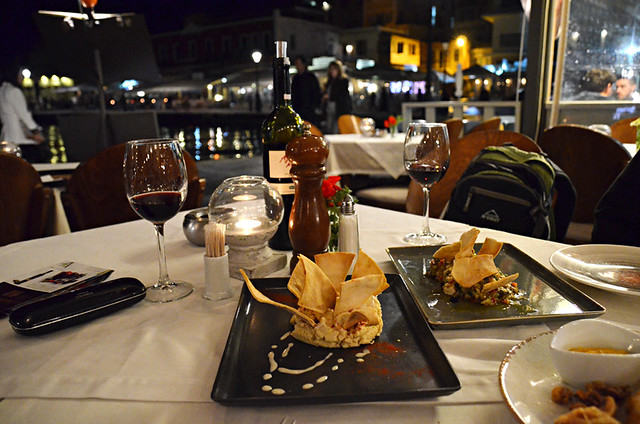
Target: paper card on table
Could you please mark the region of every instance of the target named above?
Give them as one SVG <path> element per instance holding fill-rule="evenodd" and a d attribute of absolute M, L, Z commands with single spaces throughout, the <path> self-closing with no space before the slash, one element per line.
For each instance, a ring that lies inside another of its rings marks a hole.
<path fill-rule="evenodd" d="M 113 270 L 72 262 L 61 262 L 40 269 L 31 271 L 8 279 L 0 283 L 0 313 L 5 313 L 20 305 L 49 294 L 73 290 L 103 281 L 111 274 Z"/>

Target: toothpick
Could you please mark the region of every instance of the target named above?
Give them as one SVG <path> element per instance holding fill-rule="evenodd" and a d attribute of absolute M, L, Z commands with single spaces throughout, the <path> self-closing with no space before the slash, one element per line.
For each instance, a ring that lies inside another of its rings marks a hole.
<path fill-rule="evenodd" d="M 209 257 L 222 257 L 225 253 L 225 232 L 226 226 L 223 224 L 211 222 L 205 225 L 205 235 L 206 255 Z"/>

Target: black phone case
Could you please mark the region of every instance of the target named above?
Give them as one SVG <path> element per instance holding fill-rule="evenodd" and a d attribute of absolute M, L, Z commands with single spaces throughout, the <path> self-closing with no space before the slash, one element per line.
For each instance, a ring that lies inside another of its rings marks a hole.
<path fill-rule="evenodd" d="M 15 331 L 24 335 L 37 335 L 47 333 L 92 320 L 135 304 L 145 297 L 146 288 L 138 279 L 124 277 L 54 296 L 19 307 L 10 314 L 9 321 Z"/>

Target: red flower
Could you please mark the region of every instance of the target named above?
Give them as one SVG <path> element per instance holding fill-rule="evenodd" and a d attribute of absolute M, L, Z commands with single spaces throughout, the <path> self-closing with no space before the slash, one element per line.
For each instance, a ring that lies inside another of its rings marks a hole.
<path fill-rule="evenodd" d="M 398 121 L 396 117 L 392 115 L 391 114 L 384 122 L 384 127 L 387 128 L 395 127 L 397 125 Z"/>
<path fill-rule="evenodd" d="M 322 181 L 322 193 L 325 198 L 328 199 L 332 198 L 336 193 L 338 191 L 341 189 L 337 184 L 340 180 L 340 176 L 331 176 Z"/>

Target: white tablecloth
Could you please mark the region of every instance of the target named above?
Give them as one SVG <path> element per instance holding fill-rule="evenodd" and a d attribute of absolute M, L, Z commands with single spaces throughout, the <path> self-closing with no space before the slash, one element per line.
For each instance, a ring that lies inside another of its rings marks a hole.
<path fill-rule="evenodd" d="M 462 389 L 452 395 L 434 399 L 391 403 L 260 408 L 225 407 L 211 401 L 210 394 L 235 310 L 241 283 L 234 280 L 235 297 L 218 303 L 207 301 L 200 296 L 203 285 L 203 248 L 190 245 L 181 233 L 182 213 L 166 225 L 166 248 L 171 276 L 193 282 L 198 292 L 180 301 L 165 304 L 139 303 L 132 307 L 89 323 L 40 337 L 24 337 L 13 332 L 7 320 L 0 321 L 0 403 L 0 423 L 171 422 L 210 423 L 280 422 L 286 414 L 299 422 L 390 422 L 388 414 L 393 413 L 393 422 L 469 422 L 465 417 L 473 416 L 476 423 L 515 422 L 502 400 L 497 381 L 498 367 L 506 352 L 521 340 L 549 329 L 545 324 L 466 330 L 435 330 L 435 335 L 461 381 Z M 57 262 L 69 260 L 115 269 L 113 277 L 134 276 L 148 283 L 157 276 L 155 237 L 150 222 L 138 221 L 114 226 L 14 244 L 0 248 L 0 280 Z M 395 271 L 385 251 L 385 247 L 402 245 L 402 234 L 420 228 L 422 217 L 358 205 L 361 229 L 361 246 L 387 273 Z M 640 330 L 637 312 L 639 298 L 617 295 L 580 285 L 582 290 L 608 308 L 603 318 Z M 480 233 L 515 245 L 550 269 L 549 255 L 563 245 L 487 230 Z M 468 226 L 456 223 L 432 220 L 432 229 L 455 241 Z"/>
<path fill-rule="evenodd" d="M 326 163 L 327 175 L 357 174 L 387 176 L 397 178 L 405 173 L 403 158 L 403 146 L 404 136 L 400 134 L 383 137 L 364 137 L 358 134 L 327 134 L 324 139 L 328 142 L 330 152 Z"/>

